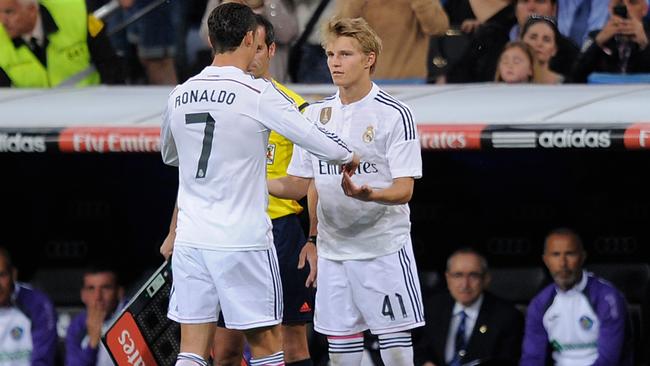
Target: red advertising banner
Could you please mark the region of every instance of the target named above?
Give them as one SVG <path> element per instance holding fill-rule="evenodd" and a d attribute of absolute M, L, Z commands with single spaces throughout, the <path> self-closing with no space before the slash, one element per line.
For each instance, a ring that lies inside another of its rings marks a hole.
<path fill-rule="evenodd" d="M 160 127 L 71 127 L 62 130 L 59 137 L 59 151 L 64 152 L 89 153 L 135 153 L 160 152 Z"/>
<path fill-rule="evenodd" d="M 638 123 L 632 125 L 625 130 L 624 137 L 624 144 L 626 149 L 650 149 L 650 123 Z"/>
<path fill-rule="evenodd" d="M 481 147 L 481 133 L 488 125 L 464 124 L 466 125 L 424 125 L 420 124 L 417 126 L 420 137 L 421 145 L 423 150 L 455 150 L 459 149 L 472 150 L 479 150 Z"/>

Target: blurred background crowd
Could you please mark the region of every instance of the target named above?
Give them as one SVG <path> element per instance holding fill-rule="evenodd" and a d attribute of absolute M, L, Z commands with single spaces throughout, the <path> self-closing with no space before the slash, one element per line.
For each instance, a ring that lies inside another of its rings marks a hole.
<path fill-rule="evenodd" d="M 650 72 L 648 2 L 644 0 L 399 0 L 387 1 L 362 0 L 245 0 L 255 11 L 266 16 L 276 28 L 277 55 L 272 62 L 272 73 L 279 82 L 308 83 L 328 83 L 330 79 L 319 37 L 320 24 L 334 16 L 365 18 L 383 40 L 383 49 L 374 77 L 378 81 L 388 83 L 453 83 L 488 82 L 558 84 L 565 83 L 586 83 L 591 73 L 609 73 L 632 76 L 632 80 L 645 80 L 642 74 Z M 62 56 L 64 63 L 83 63 L 75 71 L 83 70 L 91 63 L 99 75 L 85 83 L 174 85 L 195 74 L 211 62 L 211 51 L 207 37 L 206 20 L 210 10 L 222 1 L 214 0 L 86 0 L 85 12 L 91 14 L 85 27 L 87 46 L 77 53 L 89 53 L 84 57 Z M 55 55 L 47 51 L 48 45 L 57 43 L 57 36 L 50 40 L 48 36 L 59 21 L 56 2 L 43 1 L 39 8 L 36 0 L 1 0 L 0 8 L 5 31 L 0 36 L 0 43 L 19 51 L 21 43 L 30 48 L 46 69 L 71 67 L 55 64 Z M 27 80 L 17 75 L 21 68 L 11 66 L 21 57 L 21 51 L 14 57 L 0 58 L 0 86 L 56 86 L 67 80 L 52 78 L 47 81 Z M 79 22 L 85 22 L 84 9 L 76 9 Z"/>

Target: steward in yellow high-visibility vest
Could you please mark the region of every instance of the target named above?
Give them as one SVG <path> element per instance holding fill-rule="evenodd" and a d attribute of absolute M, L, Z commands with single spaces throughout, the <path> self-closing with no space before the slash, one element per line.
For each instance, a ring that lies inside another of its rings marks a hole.
<path fill-rule="evenodd" d="M 84 0 L 5 0 L 0 5 L 0 86 L 39 88 L 62 86 L 87 86 L 102 83 L 111 84 L 123 82 L 122 68 L 105 33 L 104 24 L 98 19 L 88 14 Z"/>

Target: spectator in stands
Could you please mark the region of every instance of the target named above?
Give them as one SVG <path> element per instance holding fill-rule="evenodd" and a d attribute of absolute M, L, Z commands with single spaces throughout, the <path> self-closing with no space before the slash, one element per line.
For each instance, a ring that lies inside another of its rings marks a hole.
<path fill-rule="evenodd" d="M 106 366 L 113 365 L 111 358 L 105 348 L 100 339 L 116 316 L 123 305 L 124 291 L 119 283 L 117 273 L 112 269 L 101 267 L 94 267 L 86 270 L 83 275 L 83 284 L 81 290 L 81 298 L 86 310 L 76 316 L 70 324 L 66 337 L 66 366 Z"/>
<path fill-rule="evenodd" d="M 517 0 L 515 8 L 515 14 L 517 19 L 517 23 L 510 31 L 510 40 L 513 41 L 520 39 L 521 30 L 531 15 L 551 17 L 557 18 L 557 0 Z M 556 35 L 557 53 L 550 59 L 550 69 L 563 75 L 567 80 L 571 75 L 572 67 L 579 54 L 579 49 L 573 41 L 558 32 Z M 555 20 L 556 27 L 557 29 L 557 20 Z"/>
<path fill-rule="evenodd" d="M 481 23 L 476 17 L 473 11 L 469 0 L 448 0 L 443 2 L 443 8 L 448 16 L 450 24 L 450 28 L 445 34 L 435 37 L 431 37 L 429 48 L 429 53 L 427 57 L 428 69 L 427 82 L 442 84 L 446 83 L 446 73 L 451 68 L 460 60 L 473 38 L 475 30 L 479 27 Z"/>
<path fill-rule="evenodd" d="M 498 60 L 497 69 L 495 76 L 495 81 L 511 84 L 528 83 L 535 82 L 539 79 L 534 54 L 531 48 L 525 43 L 520 40 L 515 42 L 509 42 L 505 47 Z"/>
<path fill-rule="evenodd" d="M 120 32 L 112 37 L 113 44 L 120 53 L 128 58 L 132 47 L 136 48 L 137 58 L 145 71 L 148 83 L 156 85 L 175 85 L 178 81 L 175 65 L 176 45 L 179 10 L 184 0 L 168 0 L 167 2 L 157 7 L 129 26 L 125 32 Z M 128 19 L 138 12 L 153 4 L 157 0 L 119 0 L 122 9 L 113 20 L 115 26 Z"/>
<path fill-rule="evenodd" d="M 564 82 L 564 76 L 550 69 L 550 61 L 558 53 L 558 45 L 557 41 L 559 34 L 554 19 L 549 17 L 534 15 L 529 18 L 522 30 L 521 37 L 522 41 L 530 46 L 534 53 L 537 71 L 537 82 L 543 84 L 559 84 Z"/>
<path fill-rule="evenodd" d="M 47 366 L 54 365 L 55 361 L 57 339 L 56 320 L 56 314 L 53 304 L 45 294 L 16 281 L 17 277 L 17 271 L 7 250 L 0 246 L 0 365 L 23 366 Z"/>
<path fill-rule="evenodd" d="M 610 17 L 602 30 L 593 31 L 590 35 L 590 40 L 574 66 L 573 77 L 574 82 L 586 82 L 589 75 L 593 72 L 622 73 L 645 73 L 650 72 L 650 48 L 648 44 L 650 32 L 650 24 L 642 19 L 648 12 L 648 0 L 611 0 L 609 5 Z M 617 6 L 620 10 L 618 15 L 614 10 Z M 627 14 L 627 17 L 620 16 Z"/>
<path fill-rule="evenodd" d="M 475 30 L 473 39 L 460 61 L 448 70 L 445 80 L 450 83 L 481 82 L 493 81 L 499 57 L 504 47 L 509 40 L 509 31 L 516 22 L 514 15 L 514 7 L 509 0 L 469 0 L 473 12 L 480 23 L 479 27 Z"/>
<path fill-rule="evenodd" d="M 290 71 L 294 82 L 303 83 L 315 83 L 328 84 L 332 83 L 331 75 L 327 63 L 327 58 L 324 50 L 321 44 L 321 36 L 320 31 L 325 23 L 332 17 L 335 7 L 335 0 L 294 0 L 300 31 L 300 36 L 296 42 L 292 47 L 300 48 L 297 51 L 292 49 L 293 63 L 290 63 Z M 309 26 L 313 21 L 313 26 Z M 320 11 L 321 3 L 323 4 Z"/>
<path fill-rule="evenodd" d="M 425 307 L 426 326 L 421 334 L 422 338 L 417 344 L 415 357 L 417 365 L 436 366 L 470 364 L 479 360 L 483 362 L 488 361 L 501 365 L 516 364 L 520 356 L 524 322 L 523 315 L 511 304 L 485 291 L 490 281 L 487 260 L 473 249 L 459 249 L 447 259 L 446 279 L 449 293 L 435 294 Z"/>
<path fill-rule="evenodd" d="M 426 59 L 430 36 L 443 34 L 449 28 L 449 22 L 439 0 L 399 0 L 381 1 L 353 0 L 337 0 L 336 16 L 343 18 L 364 18 L 377 34 L 383 43 L 383 52 L 377 63 L 373 78 L 380 79 L 408 79 L 424 82 L 427 75 Z"/>
<path fill-rule="evenodd" d="M 558 0 L 558 28 L 561 34 L 570 38 L 580 49 L 588 39 L 588 34 L 593 31 L 601 28 L 605 23 L 607 19 L 607 6 L 608 0 Z"/>
<path fill-rule="evenodd" d="M 575 232 L 567 229 L 555 229 L 545 239 L 543 260 L 553 279 L 554 283 L 546 287 L 533 299 L 528 307 L 523 345 L 522 366 L 546 365 L 549 360 L 549 354 L 555 364 L 564 365 L 608 365 L 627 366 L 633 364 L 631 331 L 625 299 L 621 293 L 609 283 L 583 270 L 586 254 L 581 240 Z"/>
<path fill-rule="evenodd" d="M 206 7 L 201 25 L 201 35 L 207 45 L 209 45 L 208 36 L 207 20 L 211 11 L 222 2 L 238 2 L 247 5 L 252 8 L 255 13 L 262 15 L 270 21 L 276 31 L 275 36 L 275 56 L 272 58 L 270 66 L 270 74 L 273 75 L 275 80 L 281 83 L 287 82 L 289 73 L 288 66 L 289 58 L 289 45 L 298 37 L 298 21 L 293 9 L 293 5 L 290 0 L 209 0 Z"/>
<path fill-rule="evenodd" d="M 115 67 L 117 58 L 105 33 L 104 23 L 88 14 L 84 0 L 57 1 L 49 0 L 0 0 L 0 86 L 27 87 L 86 86 L 102 83 L 111 84 L 124 82 L 120 68 Z"/>

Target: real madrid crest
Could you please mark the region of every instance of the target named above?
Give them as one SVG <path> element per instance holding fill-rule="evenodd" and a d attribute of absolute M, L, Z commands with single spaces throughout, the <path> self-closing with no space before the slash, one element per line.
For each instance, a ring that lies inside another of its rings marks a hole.
<path fill-rule="evenodd" d="M 319 120 L 322 125 L 326 124 L 330 121 L 332 113 L 332 107 L 327 107 L 322 109 L 321 108 Z"/>
<path fill-rule="evenodd" d="M 365 143 L 369 143 L 373 141 L 374 139 L 375 134 L 373 126 L 368 126 L 363 134 L 362 139 Z"/>

